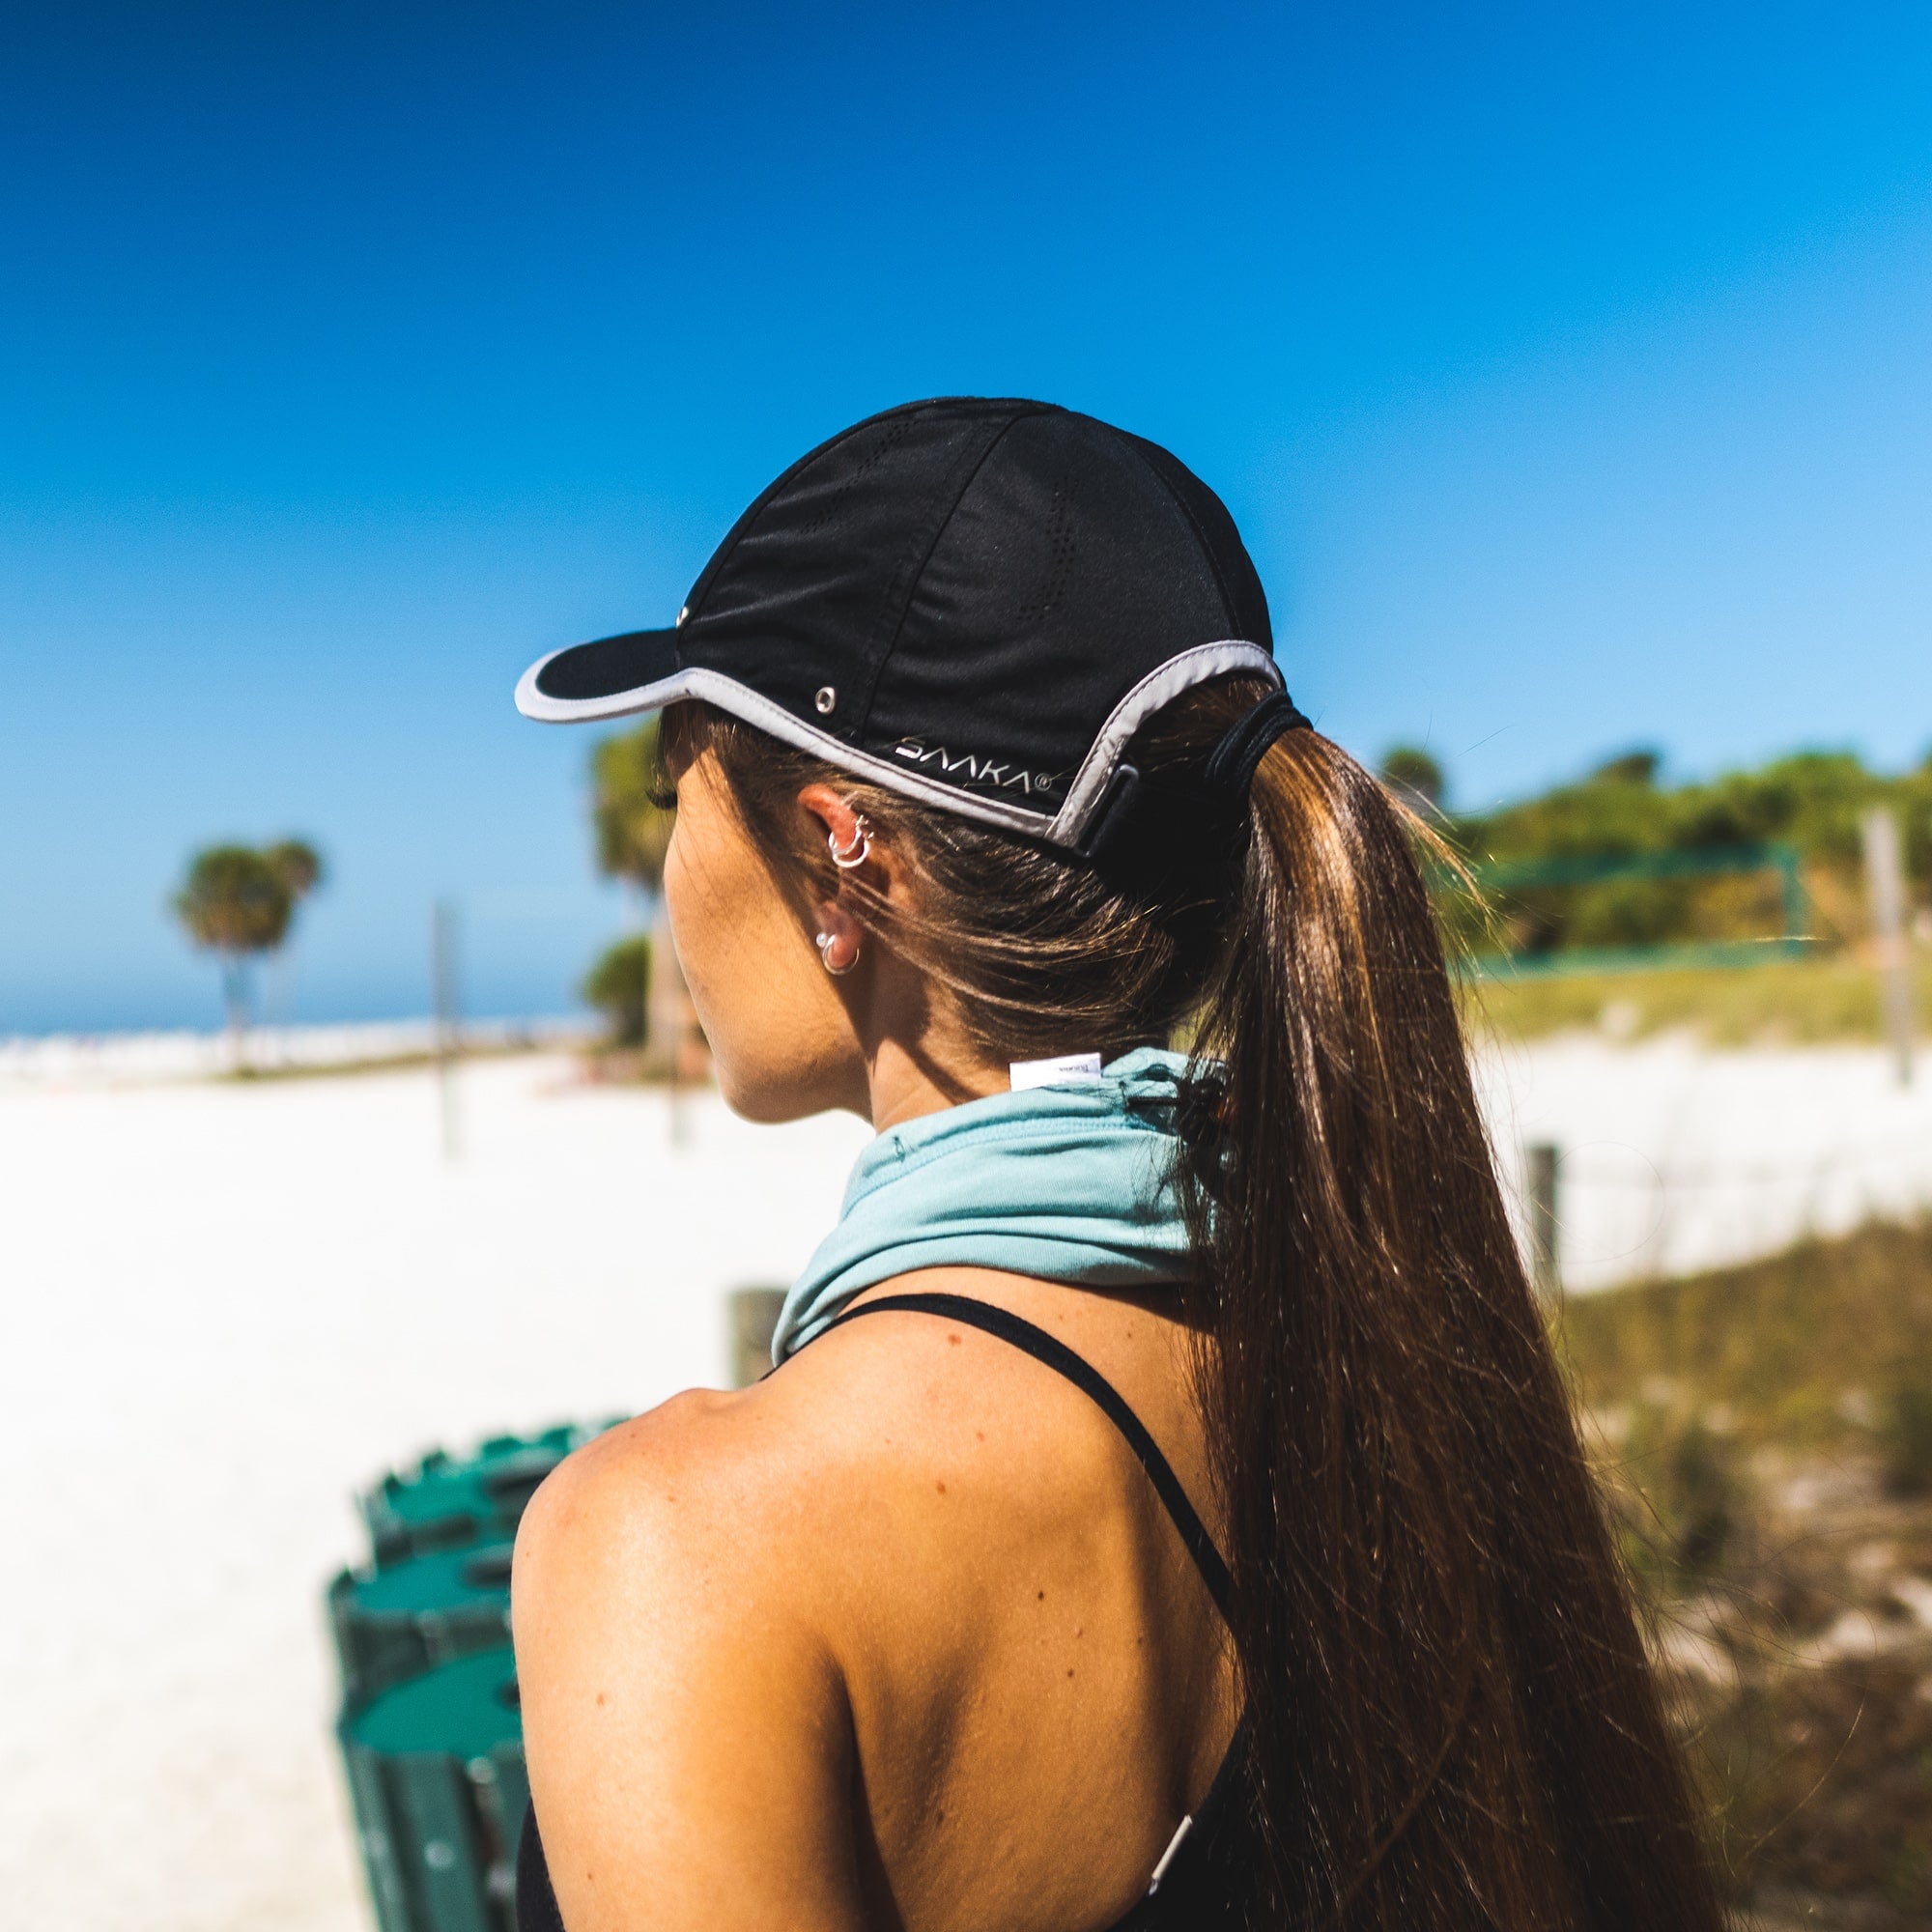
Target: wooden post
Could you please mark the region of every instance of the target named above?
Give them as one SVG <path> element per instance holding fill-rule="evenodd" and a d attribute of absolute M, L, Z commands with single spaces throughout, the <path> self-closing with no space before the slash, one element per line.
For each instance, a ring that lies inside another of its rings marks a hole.
<path fill-rule="evenodd" d="M 1913 1025 L 1910 961 L 1904 923 L 1904 885 L 1900 836 L 1896 816 L 1886 808 L 1874 808 L 1863 815 L 1861 826 L 1874 962 L 1879 978 L 1886 1035 L 1891 1047 L 1900 1085 L 1909 1084 L 1912 1078 Z"/>
<path fill-rule="evenodd" d="M 759 1379 L 772 1366 L 770 1354 L 773 1336 L 786 1292 L 781 1288 L 752 1287 L 733 1290 L 728 1296 L 729 1346 L 733 1387 L 743 1387 Z"/>
<path fill-rule="evenodd" d="M 1560 1294 L 1559 1244 L 1557 1208 L 1557 1180 L 1558 1150 L 1553 1143 L 1534 1143 L 1525 1147 L 1525 1155 L 1533 1284 L 1544 1297 L 1553 1300 Z"/>

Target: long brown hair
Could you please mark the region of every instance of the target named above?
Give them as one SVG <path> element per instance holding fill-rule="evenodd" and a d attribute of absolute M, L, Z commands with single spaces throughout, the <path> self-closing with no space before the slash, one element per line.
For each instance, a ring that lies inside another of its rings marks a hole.
<path fill-rule="evenodd" d="M 917 885 L 904 907 L 857 888 L 861 918 L 949 992 L 975 1041 L 999 1058 L 1185 1040 L 1222 1069 L 1185 1119 L 1182 1182 L 1199 1265 L 1177 1293 L 1198 1336 L 1197 1388 L 1229 1532 L 1233 1631 L 1247 1707 L 1266 1871 L 1256 1924 L 1392 1931 L 1712 1932 L 1721 1921 L 1689 1795 L 1603 1514 L 1500 1195 L 1415 844 L 1423 830 L 1352 758 L 1312 730 L 1293 730 L 1267 751 L 1255 777 L 1246 854 L 1204 906 L 1199 883 L 1122 887 L 1077 862 L 864 782 L 697 705 L 668 715 L 665 746 L 674 767 L 712 748 L 753 834 L 807 898 L 832 896 L 836 878 L 796 795 L 805 782 L 832 783 L 908 857 Z M 1145 773 L 1193 761 L 1264 690 L 1241 678 L 1191 693 L 1149 727 L 1130 754 Z"/>

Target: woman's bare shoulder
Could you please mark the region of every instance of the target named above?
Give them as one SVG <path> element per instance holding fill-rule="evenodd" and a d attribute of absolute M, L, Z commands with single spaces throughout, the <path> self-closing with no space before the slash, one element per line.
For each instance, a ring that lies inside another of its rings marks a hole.
<path fill-rule="evenodd" d="M 926 1765 L 974 1682 L 1003 1681 L 1014 1655 L 1037 1659 L 1039 1604 L 1080 1605 L 1094 1577 L 1123 1569 L 1102 1502 L 1121 1484 L 1120 1450 L 1097 1412 L 1017 1351 L 957 1321 L 883 1313 L 824 1335 L 758 1385 L 734 1393 L 690 1392 L 608 1434 L 561 1464 L 532 1501 L 519 1538 L 512 1592 L 531 1782 L 566 1921 L 601 1932 L 660 1911 L 665 1863 L 676 1861 L 696 1925 L 765 1921 L 839 1927 L 859 1921 L 850 1809 L 861 1744 L 882 1764 Z"/>
<path fill-rule="evenodd" d="M 561 1463 L 535 1494 L 519 1534 L 513 1590 L 520 1642 L 541 1640 L 540 1627 L 608 1609 L 641 1592 L 661 1602 L 685 1579 L 710 1593 L 753 1591 L 768 1609 L 837 1621 L 874 1563 L 887 1572 L 904 1537 L 923 1544 L 926 1519 L 952 1488 L 1005 1487 L 1006 1463 L 1025 1453 L 1013 1431 L 1014 1386 L 1038 1373 L 1013 1350 L 959 1323 L 922 1316 L 882 1314 L 826 1333 L 759 1383 L 736 1392 L 690 1390 L 598 1437 Z"/>
<path fill-rule="evenodd" d="M 690 1390 L 611 1430 L 571 1455 L 542 1485 L 526 1510 L 517 1540 L 514 1590 L 519 1630 L 562 1600 L 620 1599 L 635 1589 L 658 1590 L 689 1569 L 720 1580 L 754 1581 L 766 1573 L 791 1596 L 807 1597 L 826 1532 L 878 1482 L 892 1483 L 913 1437 L 930 1435 L 936 1419 L 930 1400 L 921 1400 L 919 1358 L 945 1345 L 929 1335 L 890 1337 L 868 1322 L 822 1339 L 759 1384 L 734 1392 Z"/>
<path fill-rule="evenodd" d="M 860 1922 L 850 1849 L 851 1730 L 845 1670 L 832 1638 L 825 1580 L 837 1567 L 813 1522 L 813 1450 L 782 1413 L 791 1401 L 775 1378 L 758 1391 L 688 1393 L 605 1435 L 559 1466 L 532 1500 L 518 1535 L 512 1611 L 531 1784 L 565 1923 L 598 1932 L 649 1919 L 699 1926 L 768 1922 L 843 1928 Z"/>

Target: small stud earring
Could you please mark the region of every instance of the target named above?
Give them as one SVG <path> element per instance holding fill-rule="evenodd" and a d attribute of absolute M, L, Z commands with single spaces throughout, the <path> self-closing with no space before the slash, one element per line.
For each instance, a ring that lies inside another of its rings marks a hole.
<path fill-rule="evenodd" d="M 841 963 L 834 963 L 831 950 L 836 942 L 835 935 L 822 931 L 815 935 L 815 943 L 826 972 L 834 977 L 842 977 L 851 972 L 858 962 L 859 949 L 857 942 L 853 942 L 850 956 Z"/>

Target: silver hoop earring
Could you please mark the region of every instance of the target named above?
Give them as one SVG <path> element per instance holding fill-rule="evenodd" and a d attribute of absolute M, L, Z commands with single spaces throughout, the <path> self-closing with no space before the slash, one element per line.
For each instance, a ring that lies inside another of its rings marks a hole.
<path fill-rule="evenodd" d="M 869 855 L 869 825 L 864 814 L 856 814 L 851 842 L 841 849 L 836 833 L 828 832 L 828 847 L 835 867 L 842 870 L 854 870 L 864 866 Z"/>
<path fill-rule="evenodd" d="M 834 977 L 842 977 L 851 972 L 858 962 L 859 954 L 856 943 L 851 959 L 842 965 L 836 965 L 831 961 L 830 951 L 835 935 L 822 931 L 815 935 L 815 943 L 826 972 Z"/>

